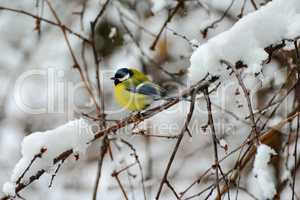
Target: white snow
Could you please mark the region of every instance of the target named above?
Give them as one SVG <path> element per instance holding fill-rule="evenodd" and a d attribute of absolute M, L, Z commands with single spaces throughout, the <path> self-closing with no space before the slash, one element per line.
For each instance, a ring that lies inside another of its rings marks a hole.
<path fill-rule="evenodd" d="M 190 60 L 191 64 L 190 71 L 191 74 L 198 74 L 191 77 L 193 83 L 194 83 L 202 78 L 209 72 L 214 75 L 219 75 L 226 71 L 226 66 L 221 65 L 220 61 L 225 60 L 233 64 L 241 60 L 243 63 L 248 65 L 246 72 L 253 74 L 261 71 L 262 67 L 262 62 L 268 58 L 268 54 L 264 50 L 264 48 L 270 45 L 279 43 L 284 39 L 293 39 L 300 35 L 299 31 L 300 27 L 300 20 L 295 20 L 300 18 L 300 0 L 294 0 L 286 1 L 284 0 L 275 0 L 262 7 L 257 11 L 249 14 L 241 19 L 230 29 L 214 37 L 204 44 L 199 47 L 193 54 Z"/>
<path fill-rule="evenodd" d="M 152 7 L 151 9 L 153 13 L 154 13 L 158 12 L 167 7 L 175 3 L 177 1 L 171 0 L 153 0 L 151 1 L 152 3 Z"/>
<path fill-rule="evenodd" d="M 19 178 L 30 164 L 36 155 L 40 154 L 43 148 L 46 151 L 41 154 L 41 157 L 36 158 L 24 177 L 21 181 L 23 183 L 28 181 L 29 177 L 37 173 L 37 171 L 42 169 L 46 171 L 51 169 L 53 165 L 53 159 L 60 155 L 61 153 L 70 149 L 73 149 L 73 152 L 77 154 L 83 154 L 88 146 L 88 142 L 93 139 L 93 133 L 89 128 L 87 122 L 83 119 L 78 119 L 69 122 L 52 130 L 50 130 L 43 132 L 39 132 L 33 133 L 23 139 L 22 146 L 22 157 L 16 165 L 13 171 L 11 178 L 11 183 L 8 182 L 6 185 L 6 189 L 12 184 L 16 183 Z"/>
<path fill-rule="evenodd" d="M 252 172 L 249 178 L 249 191 L 253 194 L 259 199 L 263 200 L 268 199 L 272 199 L 276 193 L 276 179 L 275 175 L 274 168 L 270 162 L 272 154 L 273 155 L 277 155 L 275 151 L 271 148 L 264 144 L 262 144 L 258 146 L 253 168 Z"/>
<path fill-rule="evenodd" d="M 192 45 L 192 48 L 196 50 L 197 48 L 196 47 L 200 46 L 200 42 L 195 39 L 191 39 L 193 40 L 190 40 L 190 44 Z"/>
<path fill-rule="evenodd" d="M 42 22 L 41 38 L 34 30 L 35 20 L 24 15 L 1 11 L 1 49 L 6 51 L 0 57 L 1 71 L 0 80 L 5 83 L 0 93 L 1 106 L 6 112 L 1 117 L 0 150 L 0 184 L 8 181 L 3 191 L 8 195 L 14 195 L 15 181 L 36 154 L 40 152 L 41 147 L 48 148 L 41 158 L 37 158 L 21 182 L 28 182 L 29 176 L 44 168 L 47 172 L 35 184 L 25 188 L 21 195 L 30 200 L 43 199 L 58 199 L 68 197 L 74 200 L 90 198 L 94 186 L 93 182 L 97 171 L 97 164 L 101 142 L 97 141 L 88 152 L 86 161 L 74 163 L 66 162 L 74 159 L 73 155 L 64 163 L 53 183 L 53 187 L 49 190 L 47 186 L 56 167 L 51 160 L 60 151 L 68 147 L 80 146 L 78 151 L 84 151 L 86 145 L 75 140 L 69 135 L 60 134 L 54 130 L 34 134 L 24 141 L 25 153 L 15 168 L 14 175 L 11 180 L 11 172 L 21 155 L 21 140 L 28 131 L 47 130 L 73 118 L 73 111 L 77 117 L 80 112 L 89 113 L 91 106 L 87 105 L 88 94 L 83 90 L 69 94 L 77 84 L 82 85 L 78 72 L 71 69 L 72 60 L 60 29 Z M 160 84 L 176 83 L 160 71 L 151 68 L 152 64 L 137 49 L 128 34 L 121 28 L 120 21 L 116 6 L 137 24 L 124 20 L 143 50 L 169 72 L 183 71 L 189 67 L 189 59 L 195 48 L 191 49 L 191 44 L 201 45 L 211 38 L 221 33 L 218 46 L 211 45 L 206 54 L 214 59 L 213 55 L 226 56 L 232 52 L 233 56 L 243 55 L 242 50 L 250 55 L 251 44 L 255 47 L 262 47 L 259 36 L 264 32 L 256 27 L 263 27 L 270 19 L 261 19 L 258 24 L 240 28 L 242 37 L 237 37 L 237 31 L 230 37 L 222 34 L 223 30 L 228 30 L 236 21 L 244 0 L 235 0 L 228 16 L 208 32 L 207 38 L 202 38 L 200 31 L 220 17 L 232 0 L 215 0 L 185 1 L 185 8 L 180 10 L 168 25 L 161 37 L 161 41 L 166 41 L 166 51 L 168 55 L 166 60 L 160 60 L 160 51 L 150 51 L 149 48 L 159 30 L 167 17 L 168 11 L 176 5 L 177 0 L 152 0 L 145 2 L 147 11 L 141 14 L 136 1 L 131 0 L 120 4 L 112 1 L 105 11 L 105 20 L 128 38 L 121 47 L 117 47 L 112 54 L 101 59 L 101 82 L 104 92 L 106 113 L 111 112 L 106 118 L 118 121 L 130 113 L 120 112 L 113 99 L 113 83 L 109 79 L 118 67 L 133 67 L 141 69 L 145 63 L 147 73 L 153 77 L 153 81 Z M 118 170 L 135 161 L 131 150 L 118 140 L 118 136 L 128 141 L 137 149 L 144 174 L 147 179 L 145 185 L 151 188 L 147 194 L 147 200 L 152 192 L 156 192 L 156 185 L 165 169 L 165 165 L 176 140 L 156 137 L 132 136 L 132 125 L 118 131 L 118 135 L 111 135 L 113 162 L 107 154 L 104 162 L 99 195 L 100 199 L 108 195 L 113 200 L 123 198 L 116 181 L 111 175 L 114 170 Z M 209 128 L 205 131 L 202 127 L 207 124 L 207 107 L 203 97 L 199 95 L 189 129 L 193 137 L 185 135 L 170 174 L 174 179 L 172 184 L 178 193 L 182 191 L 209 168 L 213 160 L 211 148 L 211 134 Z M 239 146 L 251 131 L 251 124 L 244 122 L 244 117 L 249 115 L 247 103 L 235 77 L 230 75 L 222 68 L 215 67 L 211 70 L 219 69 L 223 76 L 229 75 L 232 84 L 221 84 L 217 91 L 210 95 L 216 133 L 223 148 L 228 144 L 228 153 Z M 138 126 L 134 131 L 145 130 L 149 134 L 165 136 L 175 136 L 180 132 L 185 121 L 190 105 L 189 101 L 183 101 L 162 112 Z M 262 84 L 250 73 L 241 75 L 249 91 L 255 112 L 267 103 L 265 99 L 270 98 L 287 79 L 287 69 L 275 60 L 262 68 L 264 78 L 262 87 L 271 91 L 263 95 L 256 95 L 255 89 Z M 88 38 L 90 34 L 90 21 L 94 20 L 106 0 L 90 0 L 86 4 L 83 20 L 83 31 L 80 25 L 80 16 L 68 14 L 65 10 L 72 12 L 81 12 L 84 2 L 75 2 L 53 1 L 53 5 L 62 21 L 66 26 Z M 23 111 L 15 102 L 13 87 L 15 79 L 32 70 L 44 70 L 48 74 L 48 69 L 63 70 L 65 77 L 57 76 L 53 85 L 47 84 L 47 76 L 35 76 L 23 82 L 20 94 L 24 105 L 34 108 L 45 108 L 49 101 L 46 90 L 51 91 L 52 86 L 61 85 L 64 91 L 55 88 L 52 96 L 54 100 L 53 105 L 63 108 L 52 114 L 46 113 L 39 115 Z M 143 199 L 138 164 L 127 170 L 136 178 L 127 175 L 125 171 L 120 177 L 129 198 Z M 31 0 L 25 0 L 19 3 L 15 1 L 3 0 L 2 4 L 12 8 L 23 9 L 34 14 L 41 14 L 41 6 L 35 7 Z M 268 125 L 276 124 L 277 120 L 287 115 L 292 106 L 292 94 L 288 101 L 282 104 Z M 299 29 L 298 18 L 294 9 L 274 14 L 290 15 L 288 37 Z M 71 34 L 67 34 L 78 61 L 82 63 L 81 53 L 82 41 Z M 224 172 L 233 168 L 239 153 L 234 153 L 221 163 Z M 201 188 L 215 182 L 208 177 L 191 189 L 184 198 L 199 192 Z M 293 168 L 294 159 L 291 155 L 294 144 L 291 143 L 289 163 L 283 175 L 283 179 L 290 177 L 289 171 Z M 204 68 L 203 75 L 207 72 L 208 67 L 200 65 L 190 74 L 198 81 Z M 85 52 L 87 66 L 94 66 L 93 54 L 88 44 Z M 277 27 L 270 30 L 266 26 L 264 35 L 267 39 L 277 33 Z M 238 199 L 249 200 L 254 198 L 239 189 Z M 95 70 L 89 70 L 88 74 L 92 84 L 96 89 Z M 244 16 L 254 11 L 250 1 L 246 1 Z M 42 16 L 55 21 L 47 6 Z M 173 199 L 173 192 L 164 192 L 160 199 Z M 282 27 L 281 22 L 289 16 L 283 16 L 282 20 L 273 22 L 274 26 Z M 118 33 L 112 27 L 109 33 L 113 40 Z M 175 35 L 167 27 L 186 37 L 187 41 Z M 235 199 L 237 188 L 233 188 L 229 199 Z M 246 177 L 242 176 L 240 186 L 245 188 Z M 52 142 L 46 142 L 50 133 L 55 135 Z M 281 198 L 289 199 L 291 190 L 287 187 L 288 192 Z M 185 86 L 177 86 L 174 93 L 182 90 Z M 258 184 L 253 173 L 254 186 L 257 190 Z M 225 112 L 229 111 L 238 116 L 240 120 Z M 220 150 L 220 158 L 226 155 L 226 151 Z M 259 7 L 264 0 L 254 0 Z M 285 47 L 286 51 L 294 48 L 293 44 L 289 42 L 290 48 Z M 233 40 L 234 43 L 226 42 L 221 38 Z M 17 26 L 11 29 L 12 22 L 17 22 Z M 1 101 L 8 95 L 5 104 Z M 257 58 L 260 69 L 261 59 Z M 284 95 L 280 93 L 276 101 Z M 116 124 L 108 121 L 108 126 Z M 149 12 L 152 5 L 153 14 Z M 54 139 L 60 135 L 61 140 Z M 203 163 L 195 166 L 195 162 Z M 197 198 L 203 199 L 204 195 Z M 285 4 L 291 4 L 288 0 Z M 186 81 L 184 76 L 182 82 Z M 134 190 L 130 189 L 131 184 Z"/>
<path fill-rule="evenodd" d="M 11 196 L 15 196 L 15 189 L 16 185 L 15 184 L 10 182 L 6 182 L 3 186 L 2 190 L 5 195 Z"/>

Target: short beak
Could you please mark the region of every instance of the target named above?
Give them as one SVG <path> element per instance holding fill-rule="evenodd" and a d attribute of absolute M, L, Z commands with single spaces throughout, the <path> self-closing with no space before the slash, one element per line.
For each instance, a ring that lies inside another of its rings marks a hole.
<path fill-rule="evenodd" d="M 109 78 L 112 80 L 116 80 L 116 78 L 114 77 Z"/>

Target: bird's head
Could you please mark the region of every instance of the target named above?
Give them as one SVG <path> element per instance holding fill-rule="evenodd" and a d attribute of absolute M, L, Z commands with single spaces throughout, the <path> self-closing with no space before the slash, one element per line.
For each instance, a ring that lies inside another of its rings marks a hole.
<path fill-rule="evenodd" d="M 121 68 L 119 69 L 118 69 L 114 76 L 115 77 L 111 77 L 112 80 L 114 80 L 114 84 L 116 85 L 125 81 L 132 77 L 134 73 L 133 72 L 131 69 L 125 68 Z"/>

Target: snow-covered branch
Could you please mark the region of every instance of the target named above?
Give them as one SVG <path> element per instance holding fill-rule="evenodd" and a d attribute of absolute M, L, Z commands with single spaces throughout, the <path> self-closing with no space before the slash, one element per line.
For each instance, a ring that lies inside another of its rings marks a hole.
<path fill-rule="evenodd" d="M 190 59 L 191 63 L 190 72 L 192 74 L 196 74 L 199 76 L 191 76 L 193 81 L 197 81 L 196 77 L 202 77 L 208 73 L 208 72 L 214 75 L 219 75 L 226 74 L 226 67 L 220 63 L 224 60 L 235 65 L 235 64 L 240 61 L 247 66 L 245 72 L 255 75 L 256 74 L 261 73 L 263 63 L 268 60 L 268 53 L 264 50 L 269 46 L 278 44 L 285 40 L 296 40 L 300 35 L 300 21 L 299 17 L 300 13 L 300 1 L 296 0 L 284 1 L 286 0 L 274 0 L 256 11 L 245 16 L 239 20 L 228 30 L 210 39 L 204 44 L 199 47 L 193 54 Z"/>

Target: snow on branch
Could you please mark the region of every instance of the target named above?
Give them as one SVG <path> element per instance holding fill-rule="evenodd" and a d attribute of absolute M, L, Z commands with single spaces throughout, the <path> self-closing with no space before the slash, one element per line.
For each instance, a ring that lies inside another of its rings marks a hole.
<path fill-rule="evenodd" d="M 83 119 L 77 119 L 69 122 L 55 129 L 43 132 L 39 132 L 33 133 L 23 139 L 22 146 L 22 157 L 16 165 L 13 171 L 10 182 L 4 183 L 3 191 L 6 195 L 15 196 L 15 190 L 18 185 L 25 185 L 29 183 L 32 176 L 36 175 L 37 171 L 50 171 L 55 163 L 52 162 L 60 153 L 68 150 L 69 149 L 73 149 L 74 155 L 78 155 L 83 154 L 88 146 L 88 142 L 94 138 L 94 134 L 89 128 L 87 122 Z"/>
<path fill-rule="evenodd" d="M 239 61 L 248 66 L 245 73 L 255 74 L 261 72 L 263 62 L 268 60 L 268 53 L 264 50 L 271 45 L 280 43 L 284 40 L 291 39 L 297 39 L 300 35 L 300 0 L 275 0 L 260 8 L 260 9 L 255 12 L 249 14 L 240 19 L 232 28 L 212 38 L 206 43 L 202 45 L 195 51 L 191 57 L 191 66 L 190 70 L 191 74 L 197 74 L 197 76 L 191 78 L 193 82 L 204 76 L 209 72 L 214 75 L 221 75 L 225 70 L 227 68 L 221 65 L 220 61 L 224 60 L 234 64 Z"/>
<path fill-rule="evenodd" d="M 252 193 L 260 199 L 273 199 L 273 198 L 276 194 L 276 180 L 274 168 L 270 162 L 273 155 L 277 155 L 277 153 L 270 147 L 264 144 L 262 144 L 258 146 L 256 155 L 255 156 L 254 167 L 253 165 L 252 176 L 249 180 L 250 184 L 250 189 Z"/>

